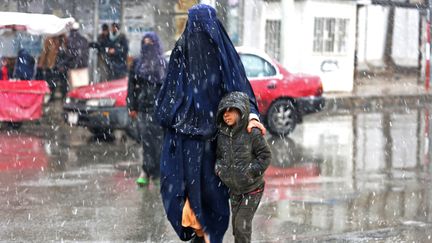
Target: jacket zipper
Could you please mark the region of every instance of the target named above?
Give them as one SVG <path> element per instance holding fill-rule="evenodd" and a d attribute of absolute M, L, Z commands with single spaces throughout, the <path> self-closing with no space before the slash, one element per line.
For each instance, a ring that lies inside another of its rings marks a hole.
<path fill-rule="evenodd" d="M 229 139 L 230 155 L 229 153 L 230 161 L 229 159 L 230 163 L 230 168 L 234 166 L 233 153 L 233 138 L 232 129 L 229 133 Z M 232 173 L 232 172 L 231 168 L 229 171 Z M 235 183 L 235 180 L 233 180 L 233 183 Z M 230 177 L 232 178 L 232 174 Z M 237 188 L 237 185 L 236 186 Z"/>

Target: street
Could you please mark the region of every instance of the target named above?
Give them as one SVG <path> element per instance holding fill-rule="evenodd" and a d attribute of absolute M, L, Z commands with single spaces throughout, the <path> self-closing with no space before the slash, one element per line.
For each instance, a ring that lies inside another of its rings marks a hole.
<path fill-rule="evenodd" d="M 264 196 L 253 222 L 253 242 L 432 242 L 431 161 L 431 107 L 414 108 L 396 107 L 379 110 L 320 113 L 304 117 L 303 121 L 287 139 L 266 136 L 273 152 L 273 161 L 266 173 L 266 186 Z M 28 122 L 18 130 L 9 130 L 2 126 L 0 132 L 0 242 L 180 242 L 165 216 L 157 183 L 146 188 L 139 188 L 134 184 L 141 165 L 141 146 L 119 131 L 115 133 L 115 139 L 105 140 L 93 137 L 85 128 L 67 126 L 60 117 L 61 105 L 57 100 L 46 109 L 44 118 L 39 122 Z M 224 242 L 233 242 L 232 232 L 230 228 L 226 233 Z"/>

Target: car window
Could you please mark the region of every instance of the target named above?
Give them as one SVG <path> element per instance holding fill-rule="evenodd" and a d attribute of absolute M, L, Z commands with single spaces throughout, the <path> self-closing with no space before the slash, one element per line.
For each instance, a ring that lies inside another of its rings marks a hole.
<path fill-rule="evenodd" d="M 265 77 L 272 76 L 276 75 L 276 69 L 268 62 L 262 58 L 258 56 L 250 54 L 240 54 L 241 59 L 242 61 L 248 78 Z"/>

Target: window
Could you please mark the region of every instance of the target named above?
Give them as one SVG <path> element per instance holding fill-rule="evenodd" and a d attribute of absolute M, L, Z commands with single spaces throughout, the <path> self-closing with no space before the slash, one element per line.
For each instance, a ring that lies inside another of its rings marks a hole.
<path fill-rule="evenodd" d="M 346 53 L 347 41 L 347 37 L 348 19 L 336 18 L 315 18 L 314 25 L 314 33 L 313 48 L 313 52 L 318 53 L 332 53 L 341 54 Z"/>
<path fill-rule="evenodd" d="M 240 54 L 241 59 L 244 66 L 247 77 L 250 78 L 262 77 L 275 76 L 276 74 L 276 70 L 270 63 L 263 59 L 255 55 L 249 54 Z"/>
<path fill-rule="evenodd" d="M 268 20 L 266 21 L 265 32 L 265 39 L 266 37 L 265 46 L 265 51 L 271 56 L 276 59 L 280 61 L 281 53 L 281 21 L 279 20 Z"/>

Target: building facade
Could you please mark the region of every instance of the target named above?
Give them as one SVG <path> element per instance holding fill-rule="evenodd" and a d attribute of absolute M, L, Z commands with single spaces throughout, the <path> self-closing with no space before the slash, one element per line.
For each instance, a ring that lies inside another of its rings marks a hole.
<path fill-rule="evenodd" d="M 284 65 L 290 72 L 314 74 L 318 75 L 322 78 L 324 91 L 351 91 L 353 87 L 354 59 L 356 31 L 356 1 L 336 0 L 325 1 L 319 0 L 308 0 L 304 1 L 290 0 L 269 1 L 255 0 L 244 6 L 244 20 L 243 45 L 250 46 L 264 50 Z"/>
<path fill-rule="evenodd" d="M 425 45 L 427 40 L 426 31 L 426 20 L 425 11 L 423 15 L 421 9 L 407 6 L 405 7 L 398 7 L 394 6 L 393 12 L 391 12 L 391 5 L 371 5 L 360 5 L 358 12 L 358 49 L 357 53 L 358 63 L 357 67 L 358 71 L 368 73 L 372 72 L 376 73 L 383 72 L 389 65 L 386 61 L 386 55 L 390 56 L 392 64 L 398 69 L 409 69 L 413 70 L 420 69 L 425 65 Z M 394 21 L 390 25 L 389 21 Z M 388 35 L 389 31 L 391 31 L 391 35 Z"/>

